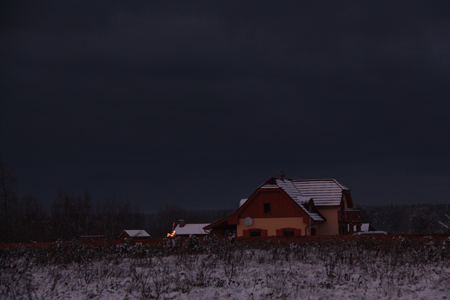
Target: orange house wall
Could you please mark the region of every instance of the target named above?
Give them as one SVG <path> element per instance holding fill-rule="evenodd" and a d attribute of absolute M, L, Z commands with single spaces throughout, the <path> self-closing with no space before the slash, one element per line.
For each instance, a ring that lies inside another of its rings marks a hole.
<path fill-rule="evenodd" d="M 318 235 L 338 235 L 339 233 L 338 215 L 339 207 L 316 207 L 316 208 L 321 215 L 325 217 L 327 221 L 323 223 L 318 224 L 313 227 L 316 227 L 318 231 Z"/>
<path fill-rule="evenodd" d="M 249 226 L 245 225 L 244 220 L 246 219 L 239 219 L 239 222 L 237 226 L 237 237 L 243 237 L 243 231 L 254 228 L 260 228 L 268 230 L 268 236 L 276 236 L 276 229 L 289 228 L 301 229 L 301 235 L 305 235 L 305 228 L 307 224 L 304 223 L 302 217 L 297 217 L 295 218 L 252 218 L 253 223 Z"/>

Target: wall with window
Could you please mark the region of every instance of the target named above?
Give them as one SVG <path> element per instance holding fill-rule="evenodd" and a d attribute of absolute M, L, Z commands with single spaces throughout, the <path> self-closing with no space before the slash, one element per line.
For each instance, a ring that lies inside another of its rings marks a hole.
<path fill-rule="evenodd" d="M 239 213 L 239 218 L 251 217 L 254 218 L 281 218 L 290 217 L 307 216 L 301 208 L 288 196 L 280 189 L 266 190 L 260 189 L 250 198 L 246 202 Z"/>
<path fill-rule="evenodd" d="M 304 222 L 302 217 L 293 217 L 289 218 L 252 218 L 252 224 L 248 227 L 244 222 L 245 218 L 240 218 L 237 227 L 237 237 L 256 235 L 256 231 L 260 230 L 261 236 L 273 236 L 288 235 L 292 233 L 294 236 L 304 235 L 306 225 Z"/>

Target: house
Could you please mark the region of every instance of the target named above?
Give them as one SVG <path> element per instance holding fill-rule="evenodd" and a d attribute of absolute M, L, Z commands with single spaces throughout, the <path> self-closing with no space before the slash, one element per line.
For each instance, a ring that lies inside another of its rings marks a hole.
<path fill-rule="evenodd" d="M 120 239 L 139 238 L 139 239 L 146 238 L 151 238 L 151 236 L 144 230 L 124 230 L 119 236 Z"/>
<path fill-rule="evenodd" d="M 207 223 L 186 224 L 184 220 L 179 220 L 179 224 L 175 227 L 175 231 L 177 236 L 188 236 L 192 235 L 197 236 L 203 236 L 209 234 L 209 230 L 204 230 L 204 226 L 205 227 L 211 224 Z"/>
<path fill-rule="evenodd" d="M 285 178 L 283 173 L 277 178 L 272 178 L 257 188 L 255 192 L 247 199 L 240 200 L 240 207 L 234 214 L 208 225 L 204 229 L 223 237 L 233 232 L 238 237 L 263 236 L 293 236 L 316 235 L 346 235 L 361 230 L 360 211 L 353 209 L 353 203 L 349 189 L 334 179 L 316 179 L 310 180 Z"/>

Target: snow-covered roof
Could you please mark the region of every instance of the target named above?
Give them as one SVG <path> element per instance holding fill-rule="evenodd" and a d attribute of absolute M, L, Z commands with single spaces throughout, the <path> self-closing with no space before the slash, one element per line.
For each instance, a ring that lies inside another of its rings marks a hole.
<path fill-rule="evenodd" d="M 241 199 L 240 202 L 239 207 L 240 207 L 249 199 L 247 198 L 243 198 L 245 199 Z"/>
<path fill-rule="evenodd" d="M 315 206 L 339 206 L 342 198 L 342 192 L 349 189 L 338 182 L 334 179 L 311 179 L 307 180 L 301 179 L 289 179 L 285 178 L 275 180 L 277 186 L 281 188 L 290 196 L 295 200 L 299 199 L 304 202 L 312 198 Z M 266 186 L 273 186 L 273 184 L 265 184 L 260 187 L 262 188 L 266 188 Z"/>
<path fill-rule="evenodd" d="M 186 224 L 182 227 L 181 227 L 178 225 L 176 226 L 174 230 L 175 230 L 177 235 L 205 235 L 209 233 L 210 232 L 205 231 L 203 228 L 211 224 L 207 223 L 202 223 L 200 224 Z"/>
<path fill-rule="evenodd" d="M 304 196 L 308 197 L 313 198 L 315 206 L 336 206 L 340 205 L 342 197 L 342 192 L 345 190 L 349 190 L 348 188 L 342 185 L 334 179 L 305 180 L 297 179 L 293 179 L 292 182 L 302 194 Z"/>
<path fill-rule="evenodd" d="M 275 179 L 275 184 L 272 180 L 259 187 L 262 189 L 267 189 L 280 188 L 285 192 L 315 221 L 324 221 L 323 217 L 316 213 L 310 212 L 303 205 L 313 198 L 314 206 L 339 206 L 342 198 L 342 192 L 349 189 L 335 180 L 336 179 L 292 179 L 284 178 L 282 179 Z M 241 205 L 246 202 L 241 200 Z"/>
<path fill-rule="evenodd" d="M 274 188 L 278 188 L 280 187 L 276 184 L 271 184 L 267 183 L 263 185 L 262 184 L 261 188 L 268 189 Z"/>
<path fill-rule="evenodd" d="M 144 230 L 124 230 L 124 232 L 128 234 L 130 237 L 135 238 L 141 238 L 150 237 L 150 235 Z"/>

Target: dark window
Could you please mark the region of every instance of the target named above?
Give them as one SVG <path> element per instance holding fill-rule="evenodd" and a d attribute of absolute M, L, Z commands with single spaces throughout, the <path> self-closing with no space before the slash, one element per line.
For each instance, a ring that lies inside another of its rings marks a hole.
<path fill-rule="evenodd" d="M 294 230 L 292 229 L 284 229 L 283 231 L 283 235 L 286 236 L 294 236 Z"/>
<path fill-rule="evenodd" d="M 261 231 L 259 230 L 251 230 L 250 232 L 250 236 L 253 237 L 260 237 L 261 235 Z"/>
<path fill-rule="evenodd" d="M 264 203 L 264 214 L 268 214 L 272 211 L 269 210 L 271 209 L 270 207 L 270 203 Z"/>

